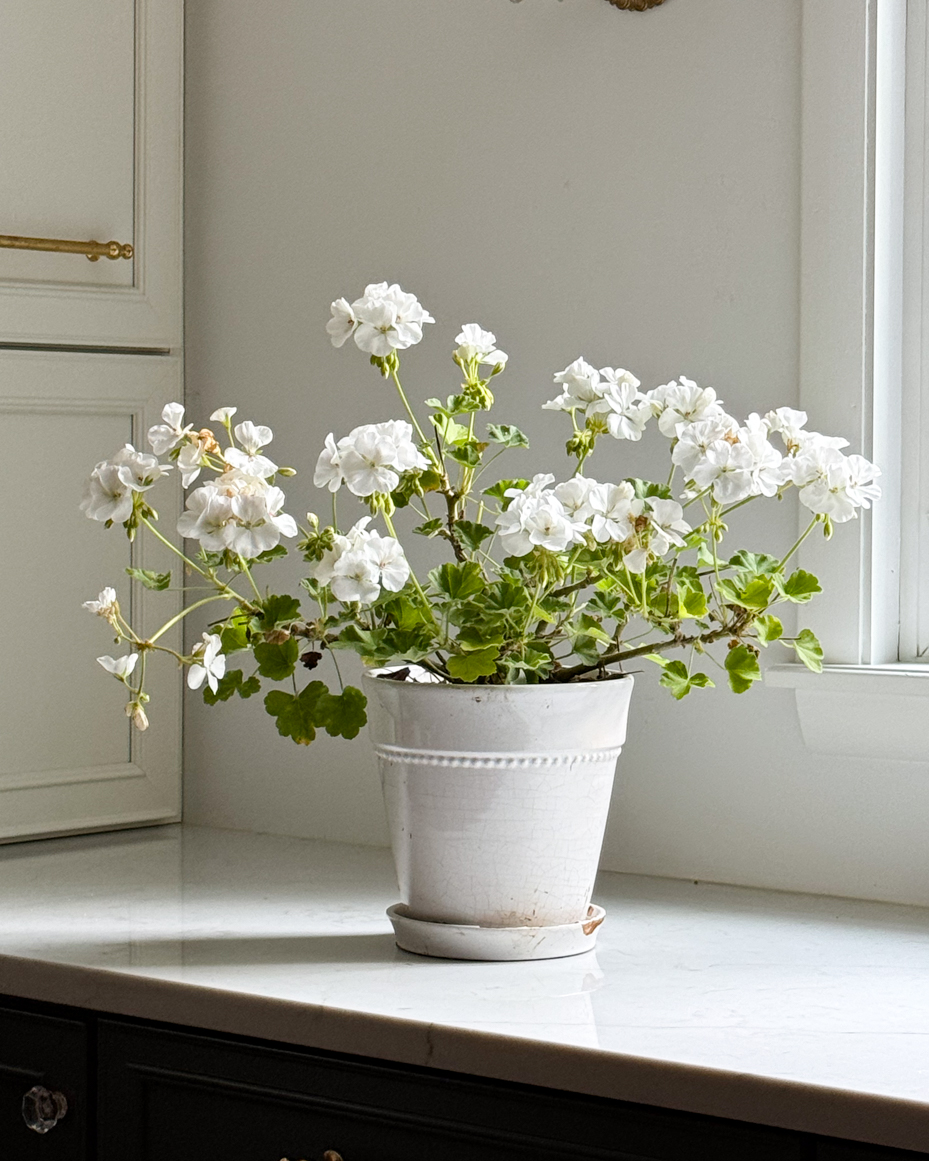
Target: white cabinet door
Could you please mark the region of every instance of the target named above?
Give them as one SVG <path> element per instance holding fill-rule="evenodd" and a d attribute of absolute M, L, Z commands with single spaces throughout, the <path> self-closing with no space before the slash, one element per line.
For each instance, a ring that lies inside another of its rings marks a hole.
<path fill-rule="evenodd" d="M 66 344 L 96 347 L 178 348 L 181 340 L 181 231 L 182 41 L 183 0 L 7 0 L 0 27 L 0 234 L 85 241 L 132 243 L 134 258 L 90 261 L 82 255 L 0 249 L 0 342 L 31 345 Z"/>
<path fill-rule="evenodd" d="M 124 711 L 126 689 L 94 661 L 98 655 L 124 653 L 104 620 L 80 608 L 106 586 L 114 587 L 136 630 L 147 636 L 180 609 L 179 589 L 149 593 L 125 574 L 127 566 L 173 571 L 174 587 L 185 583 L 169 550 L 139 540 L 131 550 L 122 527 L 105 528 L 78 511 L 83 483 L 95 464 L 129 441 L 142 448 L 147 427 L 158 422 L 164 404 L 181 396 L 181 362 L 176 356 L 0 351 L 0 418 L 5 436 L 0 479 L 0 605 L 3 611 L 3 648 L 0 654 L 0 841 L 177 820 L 180 816 L 181 682 L 171 658 L 159 655 L 149 664 L 150 729 L 143 733 L 131 728 Z M 181 495 L 176 480 L 161 481 L 151 495 L 165 529 L 174 528 Z M 178 629 L 160 641 L 180 650 Z"/>

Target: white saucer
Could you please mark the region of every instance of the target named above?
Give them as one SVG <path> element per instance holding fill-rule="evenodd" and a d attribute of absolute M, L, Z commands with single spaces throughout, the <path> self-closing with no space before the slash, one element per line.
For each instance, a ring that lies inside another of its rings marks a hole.
<path fill-rule="evenodd" d="M 605 910 L 598 906 L 590 905 L 586 919 L 573 923 L 543 927 L 485 927 L 418 920 L 409 915 L 405 903 L 392 905 L 387 911 L 395 932 L 397 945 L 404 950 L 420 955 L 460 960 L 505 961 L 535 960 L 573 956 L 590 950 L 595 946 L 597 929 L 605 917 Z"/>

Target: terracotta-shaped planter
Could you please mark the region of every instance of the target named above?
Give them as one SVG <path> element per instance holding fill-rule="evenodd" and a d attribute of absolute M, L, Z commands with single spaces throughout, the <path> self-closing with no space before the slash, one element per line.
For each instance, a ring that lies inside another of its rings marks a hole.
<path fill-rule="evenodd" d="M 625 738 L 632 677 L 562 685 L 478 686 L 400 681 L 365 674 L 369 725 L 378 759 L 402 900 L 391 913 L 400 946 L 421 953 L 480 959 L 543 958 L 580 952 L 591 947 L 601 915 L 590 904 L 609 807 L 616 762 Z"/>

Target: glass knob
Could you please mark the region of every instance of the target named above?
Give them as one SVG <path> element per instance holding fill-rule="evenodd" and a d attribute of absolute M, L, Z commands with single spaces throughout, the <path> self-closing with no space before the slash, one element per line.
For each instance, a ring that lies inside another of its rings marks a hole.
<path fill-rule="evenodd" d="M 67 1100 L 62 1093 L 49 1090 L 41 1086 L 34 1086 L 24 1096 L 22 1102 L 22 1116 L 27 1127 L 37 1133 L 44 1134 L 51 1130 L 66 1115 L 68 1108 Z"/>

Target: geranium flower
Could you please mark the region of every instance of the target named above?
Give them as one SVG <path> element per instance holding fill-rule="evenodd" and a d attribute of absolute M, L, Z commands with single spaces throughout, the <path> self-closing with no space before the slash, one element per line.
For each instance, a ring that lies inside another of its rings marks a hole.
<path fill-rule="evenodd" d="M 105 587 L 99 594 L 97 600 L 90 600 L 82 603 L 83 608 L 110 621 L 118 614 L 118 606 L 116 592 L 112 587 Z"/>
<path fill-rule="evenodd" d="M 620 543 L 632 536 L 634 519 L 640 515 L 644 508 L 644 501 L 635 499 L 634 489 L 631 484 L 624 482 L 619 484 L 600 484 L 590 490 L 589 503 L 592 513 L 591 527 L 595 540 L 599 543 L 610 541 Z"/>
<path fill-rule="evenodd" d="M 133 671 L 138 660 L 138 654 L 130 654 L 117 658 L 106 655 L 97 658 L 98 663 L 108 672 L 124 683 Z"/>
<path fill-rule="evenodd" d="M 163 424 L 152 426 L 148 432 L 148 440 L 156 456 L 165 454 L 176 446 L 193 430 L 192 425 L 181 426 L 185 412 L 183 405 L 175 402 L 165 405 L 162 414 Z"/>
<path fill-rule="evenodd" d="M 368 604 L 375 600 L 380 592 L 378 567 L 362 548 L 350 550 L 342 554 L 334 568 L 330 586 L 335 597 L 343 603 L 359 602 L 363 604 Z"/>
<path fill-rule="evenodd" d="M 331 303 L 331 318 L 325 327 L 333 345 L 339 349 L 354 332 L 357 326 L 357 320 L 351 307 L 345 298 L 340 298 Z"/>
<path fill-rule="evenodd" d="M 188 687 L 193 690 L 199 689 L 205 679 L 213 693 L 217 691 L 219 679 L 225 675 L 226 657 L 220 651 L 222 646 L 221 637 L 217 634 L 202 633 L 202 642 L 194 648 L 193 653 L 200 659 L 189 667 L 187 678 Z"/>
<path fill-rule="evenodd" d="M 496 349 L 496 338 L 493 333 L 482 329 L 477 323 L 464 324 L 455 341 L 460 344 L 454 353 L 465 363 L 475 360 L 480 364 L 493 365 L 505 365 L 508 357 L 505 353 Z"/>

